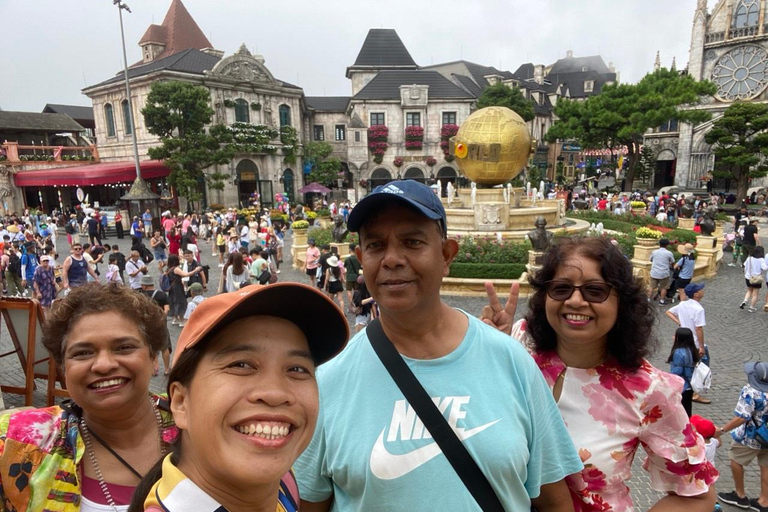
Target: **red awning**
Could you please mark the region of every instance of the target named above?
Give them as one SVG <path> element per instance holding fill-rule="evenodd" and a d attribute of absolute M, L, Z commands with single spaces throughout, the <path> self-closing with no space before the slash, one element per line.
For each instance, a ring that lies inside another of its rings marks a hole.
<path fill-rule="evenodd" d="M 87 186 L 133 182 L 136 176 L 134 162 L 116 162 L 67 167 L 63 167 L 40 170 L 20 171 L 14 177 L 16 186 L 21 187 L 66 186 Z M 140 162 L 142 177 L 146 179 L 164 177 L 170 175 L 170 171 L 161 161 L 146 161 Z"/>

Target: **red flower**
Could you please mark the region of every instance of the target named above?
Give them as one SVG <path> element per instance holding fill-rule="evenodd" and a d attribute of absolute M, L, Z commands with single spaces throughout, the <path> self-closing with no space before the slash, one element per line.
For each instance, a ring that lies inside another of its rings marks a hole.
<path fill-rule="evenodd" d="M 643 424 L 650 424 L 654 423 L 660 419 L 663 415 L 660 406 L 654 406 L 651 410 L 646 413 L 642 421 Z"/>
<path fill-rule="evenodd" d="M 635 391 L 646 391 L 650 385 L 650 381 L 647 377 L 647 373 L 643 367 L 631 374 L 624 369 L 612 365 L 606 364 L 597 367 L 596 369 L 600 377 L 600 384 L 607 389 L 611 390 L 615 389 L 626 399 L 633 399 Z"/>

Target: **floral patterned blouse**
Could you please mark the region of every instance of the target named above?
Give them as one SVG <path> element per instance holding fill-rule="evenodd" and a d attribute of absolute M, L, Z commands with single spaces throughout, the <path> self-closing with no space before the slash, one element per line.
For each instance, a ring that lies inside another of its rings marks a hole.
<path fill-rule="evenodd" d="M 585 466 L 583 470 L 566 478 L 576 512 L 635 512 L 627 483 L 630 479 L 632 463 L 640 444 L 648 455 L 642 467 L 649 472 L 652 488 L 657 491 L 674 493 L 681 496 L 692 496 L 705 493 L 718 477 L 718 471 L 706 460 L 704 440 L 694 430 L 681 404 L 682 378 L 658 370 L 647 361 L 636 371 L 631 373 L 609 360 L 592 369 L 567 368 L 555 352 L 532 353 L 549 386 L 553 389 L 560 374 L 565 371 L 558 406 L 568 430 Z M 513 333 L 529 338 L 518 325 Z"/>
<path fill-rule="evenodd" d="M 768 403 L 766 394 L 754 388 L 749 385 L 745 385 L 742 389 L 734 412 L 734 415 L 748 421 L 735 429 L 731 434 L 734 441 L 748 447 L 755 449 L 763 449 L 759 442 L 755 440 L 755 432 L 756 428 L 764 423 L 768 422 Z"/>

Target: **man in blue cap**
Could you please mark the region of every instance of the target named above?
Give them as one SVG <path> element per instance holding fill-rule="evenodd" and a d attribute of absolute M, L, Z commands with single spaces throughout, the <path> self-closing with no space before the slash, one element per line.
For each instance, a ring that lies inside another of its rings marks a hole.
<path fill-rule="evenodd" d="M 509 337 L 441 301 L 440 285 L 458 251 L 457 241 L 447 238 L 446 213 L 439 199 L 429 187 L 408 179 L 377 187 L 352 210 L 348 222 L 349 231 L 358 232 L 360 244 L 355 251 L 365 271 L 365 283 L 379 308 L 381 328 L 480 468 L 506 511 L 530 510 L 532 504 L 540 512 L 573 510 L 564 478 L 582 467 L 548 387 L 536 365 L 520 344 L 509 342 Z M 322 404 L 313 440 L 295 466 L 302 498 L 301 511 L 411 510 L 420 503 L 443 512 L 476 510 L 480 509 L 425 425 L 375 353 L 368 336 L 371 325 L 359 333 L 344 352 L 318 370 L 317 378 Z"/>
<path fill-rule="evenodd" d="M 689 328 L 692 332 L 697 345 L 699 349 L 699 354 L 705 364 L 709 365 L 708 350 L 704 338 L 704 328 L 706 324 L 705 312 L 703 307 L 700 302 L 704 295 L 704 291 L 705 285 L 700 283 L 690 283 L 683 289 L 689 300 L 683 301 L 665 312 L 666 315 L 681 327 Z M 694 393 L 693 401 L 704 404 L 710 404 L 711 400 Z"/>

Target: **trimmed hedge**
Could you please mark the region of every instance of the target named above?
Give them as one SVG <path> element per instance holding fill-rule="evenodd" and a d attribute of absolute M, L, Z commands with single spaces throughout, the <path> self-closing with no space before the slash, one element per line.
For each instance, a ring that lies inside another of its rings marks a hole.
<path fill-rule="evenodd" d="M 485 279 L 518 279 L 526 270 L 526 265 L 518 263 L 509 264 L 473 263 L 454 263 L 450 267 L 449 277 L 458 278 Z"/>
<path fill-rule="evenodd" d="M 682 229 L 675 229 L 667 232 L 663 234 L 663 238 L 669 239 L 672 244 L 676 241 L 680 243 L 688 243 L 695 244 L 697 234 L 693 231 Z"/>

